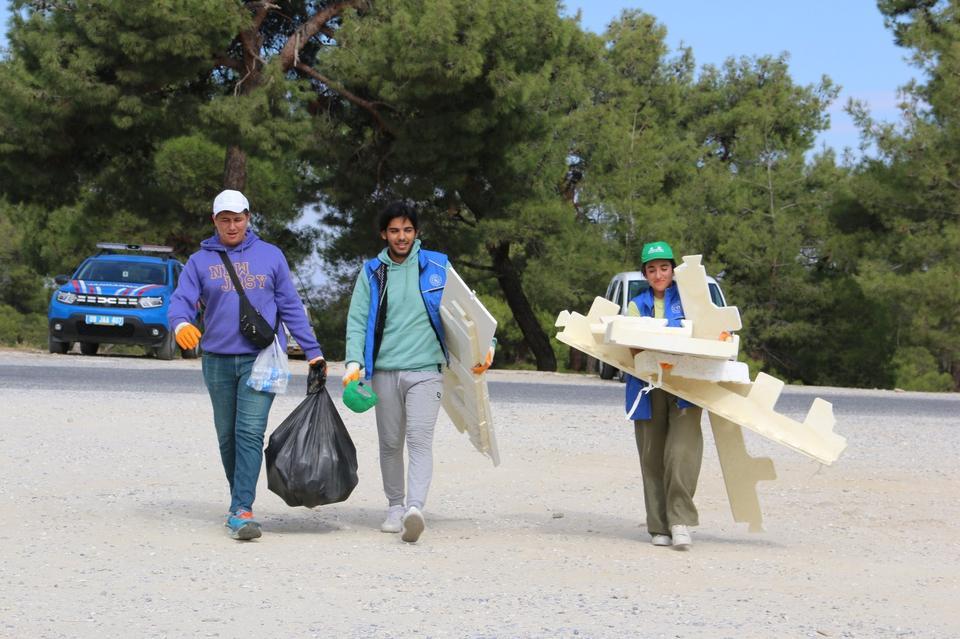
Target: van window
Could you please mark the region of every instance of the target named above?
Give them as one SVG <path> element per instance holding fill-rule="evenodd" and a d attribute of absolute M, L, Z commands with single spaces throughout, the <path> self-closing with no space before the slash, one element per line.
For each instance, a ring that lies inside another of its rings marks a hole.
<path fill-rule="evenodd" d="M 136 261 L 90 260 L 85 263 L 76 275 L 74 279 L 123 283 L 153 284 L 160 285 L 165 284 L 166 276 L 165 269 L 161 264 L 147 263 Z"/>
<path fill-rule="evenodd" d="M 715 306 L 720 307 L 725 306 L 725 301 L 720 290 L 719 285 L 711 282 L 708 286 L 711 300 Z"/>
<path fill-rule="evenodd" d="M 622 306 L 621 301 L 621 288 L 622 284 L 620 280 L 617 280 L 613 288 L 612 295 L 611 293 L 610 301 L 613 301 Z"/>
<path fill-rule="evenodd" d="M 631 280 L 628 286 L 627 303 L 638 295 L 649 288 L 649 286 L 646 280 Z"/>

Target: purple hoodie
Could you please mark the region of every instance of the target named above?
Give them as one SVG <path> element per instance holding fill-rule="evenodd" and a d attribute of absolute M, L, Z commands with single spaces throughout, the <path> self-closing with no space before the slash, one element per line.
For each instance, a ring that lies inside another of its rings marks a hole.
<path fill-rule="evenodd" d="M 172 331 L 182 322 L 196 323 L 197 303 L 202 300 L 205 307 L 203 320 L 204 328 L 201 345 L 205 352 L 225 355 L 254 354 L 259 350 L 239 333 L 239 299 L 230 277 L 218 253 L 226 250 L 249 300 L 271 326 L 275 324 L 278 312 L 281 320 L 303 349 L 308 362 L 322 353 L 293 282 L 287 262 L 280 248 L 261 240 L 252 230 L 248 230 L 239 246 L 227 249 L 216 235 L 201 242 L 201 250 L 191 255 L 180 276 L 168 310 L 168 317 Z M 286 348 L 286 338 L 280 326 L 278 330 L 281 347 Z"/>

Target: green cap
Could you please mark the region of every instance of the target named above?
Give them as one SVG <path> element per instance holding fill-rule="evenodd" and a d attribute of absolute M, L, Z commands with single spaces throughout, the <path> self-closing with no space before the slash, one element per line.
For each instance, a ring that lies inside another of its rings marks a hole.
<path fill-rule="evenodd" d="M 377 395 L 368 387 L 363 384 L 358 380 L 354 380 L 347 384 L 343 392 L 343 402 L 346 407 L 355 412 L 361 413 L 373 407 L 377 402 Z"/>
<path fill-rule="evenodd" d="M 641 254 L 641 264 L 644 265 L 650 261 L 659 259 L 670 260 L 674 260 L 673 252 L 670 246 L 666 242 L 660 241 L 648 243 L 643 246 Z"/>

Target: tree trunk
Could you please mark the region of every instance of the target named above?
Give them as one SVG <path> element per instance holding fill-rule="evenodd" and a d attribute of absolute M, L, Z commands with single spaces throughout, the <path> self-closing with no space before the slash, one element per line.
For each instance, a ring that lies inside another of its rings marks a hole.
<path fill-rule="evenodd" d="M 557 362 L 550 340 L 539 324 L 522 286 L 519 273 L 509 256 L 510 246 L 509 241 L 503 241 L 486 247 L 491 256 L 495 275 L 508 304 L 528 346 L 536 359 L 537 369 L 543 371 L 557 371 Z"/>
<path fill-rule="evenodd" d="M 276 7 L 269 3 L 257 3 L 254 13 L 253 24 L 247 29 L 241 32 L 238 37 L 241 44 L 242 57 L 234 67 L 240 77 L 235 88 L 235 95 L 248 96 L 255 92 L 263 83 L 263 71 L 264 60 L 260 55 L 263 45 L 263 38 L 259 31 L 262 24 L 271 10 Z M 233 144 L 226 149 L 223 182 L 223 188 L 244 191 L 246 187 L 247 175 L 247 155 L 240 144 Z"/>
<path fill-rule="evenodd" d="M 238 146 L 229 146 L 226 153 L 223 184 L 223 188 L 241 191 L 245 190 L 247 175 L 246 165 L 247 163 L 247 154 Z"/>

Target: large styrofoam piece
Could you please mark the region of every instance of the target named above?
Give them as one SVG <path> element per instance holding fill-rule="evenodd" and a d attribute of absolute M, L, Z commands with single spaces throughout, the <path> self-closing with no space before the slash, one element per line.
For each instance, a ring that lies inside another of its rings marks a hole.
<path fill-rule="evenodd" d="M 664 364 L 668 366 L 671 376 L 718 382 L 728 382 L 742 384 L 750 384 L 748 364 L 742 362 L 720 359 L 711 359 L 646 350 L 637 354 L 635 358 L 635 370 L 638 374 L 651 377 L 656 376 Z"/>
<path fill-rule="evenodd" d="M 710 414 L 711 424 L 722 424 L 714 433 L 720 463 L 727 489 L 728 500 L 735 522 L 748 522 L 750 531 L 762 531 L 762 516 L 756 491 L 756 482 L 765 478 L 764 474 L 757 474 L 757 467 L 749 463 L 751 459 L 746 453 L 740 428 L 728 421 Z M 586 316 L 562 310 L 555 325 L 562 329 L 557 336 L 559 340 L 621 370 L 633 372 L 629 363 L 632 359 L 629 347 L 602 343 L 601 333 L 591 331 L 591 325 L 596 325 L 599 318 L 609 313 L 614 304 L 598 296 Z"/>
<path fill-rule="evenodd" d="M 454 270 L 449 268 L 440 309 L 449 358 L 448 364 L 443 373 L 443 392 L 441 404 L 455 426 L 462 433 L 466 433 L 475 448 L 490 458 L 495 466 L 499 465 L 500 459 L 492 419 L 486 377 L 486 373 L 477 375 L 471 369 L 485 359 L 496 329 L 497 322 Z"/>
<path fill-rule="evenodd" d="M 766 457 L 752 457 L 747 453 L 742 430 L 738 425 L 729 420 L 708 411 L 709 417 L 723 477 L 733 518 L 735 522 L 748 524 L 750 532 L 761 532 L 763 528 L 763 520 L 756 485 L 760 480 L 776 480 L 776 473 L 772 460 Z"/>
<path fill-rule="evenodd" d="M 733 335 L 726 340 L 718 340 L 716 335 L 708 339 L 695 337 L 697 322 L 684 320 L 682 327 L 649 328 L 648 324 L 637 321 L 650 318 L 625 317 L 621 316 L 605 322 L 605 339 L 607 343 L 623 345 L 633 348 L 724 360 L 737 357 L 740 337 Z"/>
<path fill-rule="evenodd" d="M 682 263 L 674 270 L 674 279 L 677 284 L 686 318 L 693 320 L 693 337 L 702 339 L 717 340 L 723 332 L 730 333 L 743 327 L 739 312 L 736 306 L 716 307 L 710 298 L 705 269 L 702 265 L 702 255 L 683 256 Z"/>
<path fill-rule="evenodd" d="M 562 329 L 556 336 L 558 340 L 619 369 L 629 372 L 633 367 L 634 359 L 629 347 L 604 342 L 606 324 L 616 320 L 620 309 L 618 305 L 601 297 L 596 297 L 586 316 L 564 310 L 559 313 L 555 326 Z"/>
<path fill-rule="evenodd" d="M 764 436 L 827 464 L 836 460 L 847 444 L 844 438 L 832 432 L 834 421 L 831 404 L 816 398 L 805 421 L 801 424 L 772 410 L 784 384 L 763 373 L 751 384 L 685 379 L 658 365 L 662 389 L 707 409 L 713 430 L 734 521 L 749 523 L 751 531 L 762 530 L 762 517 L 756 492 L 756 482 L 776 477 L 770 459 L 750 457 L 746 452 L 739 426 L 744 426 Z M 595 358 L 649 382 L 654 379 L 654 371 L 638 372 L 637 363 L 649 369 L 649 355 L 642 351 L 634 356 L 629 345 L 604 343 L 607 324 L 619 321 L 614 315 L 619 309 L 615 304 L 597 296 L 586 316 L 564 310 L 557 317 L 558 340 Z M 721 314 L 709 331 L 728 330 L 739 325 L 739 312 L 733 320 L 730 314 Z M 652 352 L 653 359 L 667 359 L 671 354 Z M 689 307 L 700 313 L 707 305 L 694 303 Z M 705 273 L 700 273 L 705 283 L 702 290 L 706 291 Z M 694 328 L 700 318 L 694 318 Z"/>
<path fill-rule="evenodd" d="M 762 373 L 757 376 L 745 397 L 719 384 L 698 380 L 674 378 L 667 372 L 663 377 L 662 387 L 667 391 L 776 442 L 828 465 L 837 459 L 846 446 L 845 438 L 833 432 L 835 421 L 830 403 L 818 398 L 814 400 L 804 421 L 798 422 L 776 412 L 773 407 L 784 385 L 782 381 Z"/>
<path fill-rule="evenodd" d="M 805 421 L 801 423 L 775 412 L 773 407 L 784 383 L 764 373 L 758 375 L 746 397 L 715 382 L 677 377 L 664 370 L 661 382 L 662 388 L 668 392 L 691 402 L 774 441 L 787 446 L 826 464 L 834 462 L 847 444 L 844 438 L 832 432 L 834 421 L 831 404 L 819 398 L 815 399 Z M 558 320 L 563 329 L 557 336 L 560 341 L 649 382 L 654 379 L 650 374 L 637 372 L 635 358 L 631 353 L 629 345 L 604 343 L 590 329 L 591 320 L 608 314 L 610 302 L 597 297 L 587 317 L 578 314 L 562 313 Z M 692 320 L 695 328 L 698 319 Z"/>

